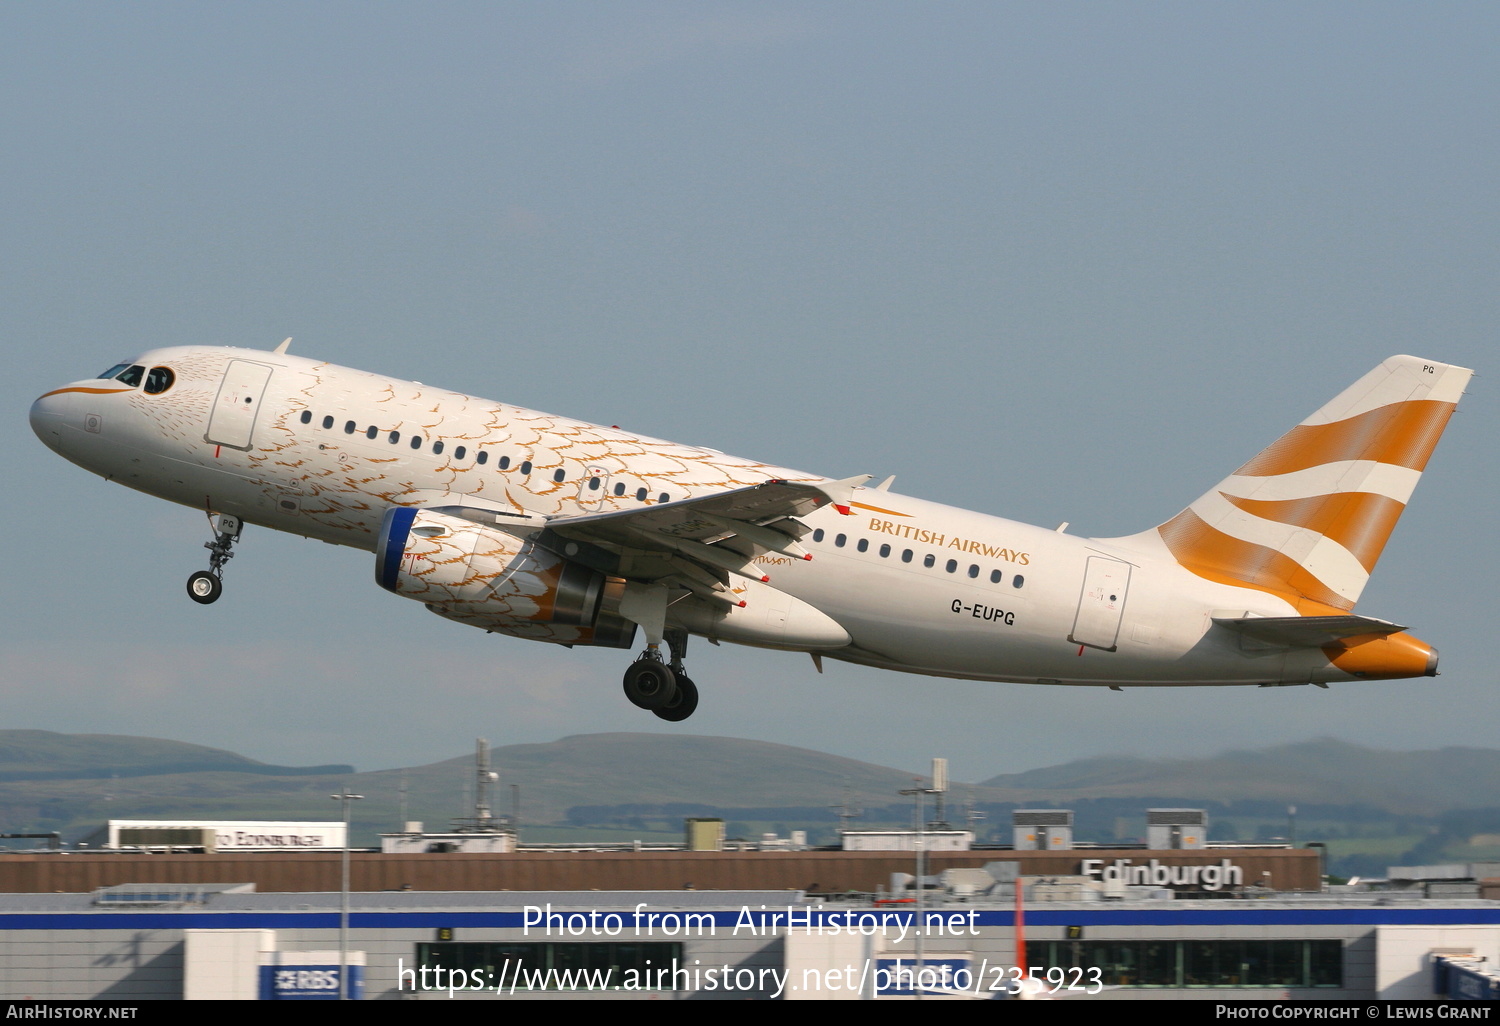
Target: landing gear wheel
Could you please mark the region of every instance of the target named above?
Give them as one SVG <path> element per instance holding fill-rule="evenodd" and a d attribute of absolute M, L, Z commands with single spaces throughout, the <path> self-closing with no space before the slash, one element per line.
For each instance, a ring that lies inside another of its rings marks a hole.
<path fill-rule="evenodd" d="M 656 659 L 642 658 L 633 663 L 625 672 L 623 684 L 626 696 L 630 702 L 640 708 L 654 711 L 665 707 L 672 702 L 677 692 L 677 687 L 674 675 L 665 664 Z"/>
<path fill-rule="evenodd" d="M 187 592 L 194 601 L 203 604 L 210 604 L 216 601 L 222 593 L 223 588 L 222 583 L 218 577 L 208 571 L 199 571 L 191 575 L 187 583 Z"/>
<path fill-rule="evenodd" d="M 698 691 L 693 681 L 684 674 L 679 673 L 675 674 L 676 693 L 673 699 L 666 705 L 652 710 L 657 717 L 670 722 L 679 722 L 685 720 L 693 714 L 698 704 Z"/>

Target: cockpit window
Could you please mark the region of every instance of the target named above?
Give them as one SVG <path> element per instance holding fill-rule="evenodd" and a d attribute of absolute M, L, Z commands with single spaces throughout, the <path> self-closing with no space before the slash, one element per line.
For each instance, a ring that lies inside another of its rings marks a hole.
<path fill-rule="evenodd" d="M 132 365 L 115 376 L 116 380 L 120 381 L 131 387 L 139 386 L 145 374 L 145 367 L 138 365 Z"/>
<path fill-rule="evenodd" d="M 113 366 L 98 376 L 99 379 L 113 379 L 122 371 L 128 368 L 131 365 L 127 363 L 121 363 Z"/>
<path fill-rule="evenodd" d="M 149 394 L 156 395 L 165 391 L 171 387 L 175 379 L 175 374 L 167 367 L 154 367 L 146 374 L 144 391 Z"/>

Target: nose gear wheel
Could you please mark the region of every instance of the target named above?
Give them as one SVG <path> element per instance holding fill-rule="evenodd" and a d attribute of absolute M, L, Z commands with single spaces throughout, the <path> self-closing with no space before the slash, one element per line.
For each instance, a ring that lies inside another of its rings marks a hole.
<path fill-rule="evenodd" d="M 222 581 L 223 569 L 228 560 L 233 557 L 232 546 L 238 540 L 243 523 L 236 517 L 221 513 L 216 520 L 210 515 L 211 522 L 215 527 L 215 541 L 203 544 L 210 552 L 210 570 L 194 572 L 187 581 L 187 591 L 192 600 L 201 604 L 212 604 L 222 595 L 223 587 Z"/>

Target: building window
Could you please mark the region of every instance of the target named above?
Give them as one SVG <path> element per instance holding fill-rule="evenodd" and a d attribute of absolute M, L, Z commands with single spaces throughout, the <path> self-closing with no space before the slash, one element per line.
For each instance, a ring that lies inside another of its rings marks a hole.
<path fill-rule="evenodd" d="M 1342 988 L 1342 942 L 1335 940 L 1282 940 L 1242 939 L 1236 940 L 1096 941 L 1052 941 L 1039 944 L 1042 965 L 1067 969 L 1080 968 L 1089 976 L 1097 966 L 1105 986 L 1141 988 Z"/>

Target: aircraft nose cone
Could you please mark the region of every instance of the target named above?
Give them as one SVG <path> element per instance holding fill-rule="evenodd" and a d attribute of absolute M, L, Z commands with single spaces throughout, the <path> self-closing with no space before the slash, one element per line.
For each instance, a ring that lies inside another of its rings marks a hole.
<path fill-rule="evenodd" d="M 30 424 L 37 437 L 51 448 L 57 449 L 62 437 L 64 420 L 70 397 L 63 393 L 50 392 L 36 399 L 30 409 L 29 418 Z"/>

